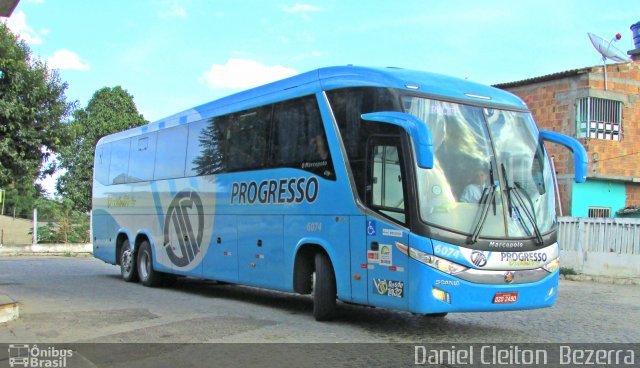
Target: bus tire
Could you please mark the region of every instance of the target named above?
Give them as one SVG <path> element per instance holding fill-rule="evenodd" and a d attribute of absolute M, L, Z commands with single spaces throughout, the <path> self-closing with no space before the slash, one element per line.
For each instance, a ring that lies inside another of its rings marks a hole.
<path fill-rule="evenodd" d="M 315 256 L 315 281 L 313 289 L 313 315 L 317 321 L 327 321 L 332 319 L 336 310 L 336 282 L 333 268 L 329 257 L 324 253 L 317 253 Z"/>
<path fill-rule="evenodd" d="M 163 280 L 163 275 L 153 269 L 153 261 L 150 244 L 147 240 L 143 240 L 140 244 L 137 256 L 137 263 L 138 273 L 141 283 L 145 286 L 153 287 L 160 286 Z"/>
<path fill-rule="evenodd" d="M 137 282 L 139 279 L 136 264 L 136 259 L 135 254 L 132 250 L 130 246 L 129 239 L 123 241 L 121 249 L 120 257 L 120 261 L 121 275 L 124 281 L 129 282 Z"/>

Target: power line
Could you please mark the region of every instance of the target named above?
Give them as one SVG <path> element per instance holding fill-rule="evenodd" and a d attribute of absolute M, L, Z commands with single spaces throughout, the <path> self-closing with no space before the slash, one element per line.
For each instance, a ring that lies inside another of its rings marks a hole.
<path fill-rule="evenodd" d="M 615 159 L 624 157 L 633 155 L 638 154 L 640 153 L 640 151 L 636 152 L 635 152 L 628 154 L 617 156 L 611 157 L 604 159 L 594 159 L 593 162 L 594 163 L 598 162 L 607 161 Z"/>

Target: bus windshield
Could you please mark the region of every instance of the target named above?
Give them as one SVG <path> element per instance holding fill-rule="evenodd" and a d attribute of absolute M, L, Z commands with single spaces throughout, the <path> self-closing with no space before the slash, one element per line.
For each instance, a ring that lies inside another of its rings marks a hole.
<path fill-rule="evenodd" d="M 532 238 L 550 230 L 555 221 L 555 203 L 552 176 L 544 148 L 538 141 L 537 132 L 534 121 L 528 113 L 498 110 L 434 100 L 413 96 L 404 96 L 402 100 L 404 111 L 425 121 L 432 133 L 434 150 L 434 165 L 432 169 L 416 168 L 421 219 L 426 223 L 471 235 L 475 233 L 481 237 L 490 238 Z"/>

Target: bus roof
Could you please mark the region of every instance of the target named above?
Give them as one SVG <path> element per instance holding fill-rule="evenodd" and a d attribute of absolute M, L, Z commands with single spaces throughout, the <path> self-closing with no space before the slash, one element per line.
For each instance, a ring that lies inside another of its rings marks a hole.
<path fill-rule="evenodd" d="M 437 98 L 465 103 L 478 104 L 522 110 L 527 108 L 525 103 L 518 97 L 508 92 L 489 86 L 457 78 L 434 73 L 390 67 L 383 68 L 350 66 L 329 67 L 318 69 L 231 95 L 190 109 L 146 125 L 101 138 L 99 144 L 174 126 L 280 101 L 315 93 L 324 90 L 363 86 L 394 88 L 421 93 Z"/>

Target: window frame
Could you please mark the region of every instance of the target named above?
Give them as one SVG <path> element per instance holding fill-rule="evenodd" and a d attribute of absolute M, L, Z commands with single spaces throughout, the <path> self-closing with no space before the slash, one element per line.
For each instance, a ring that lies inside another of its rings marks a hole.
<path fill-rule="evenodd" d="M 576 104 L 576 137 L 584 139 L 596 139 L 608 141 L 623 141 L 623 102 L 615 99 L 591 96 L 588 96 L 577 99 Z"/>
<path fill-rule="evenodd" d="M 368 137 L 366 146 L 365 161 L 365 180 L 363 184 L 364 204 L 370 209 L 381 216 L 402 226 L 408 226 L 410 222 L 411 210 L 409 207 L 408 196 L 408 187 L 409 173 L 406 166 L 405 151 L 402 137 L 397 135 L 387 135 L 375 134 Z M 375 147 L 379 146 L 395 146 L 398 156 L 399 166 L 402 183 L 402 195 L 404 204 L 401 212 L 398 208 L 373 204 L 373 184 L 374 166 L 375 162 L 374 157 Z M 382 211 L 398 213 L 404 216 L 404 222 L 395 217 L 389 215 Z"/>

